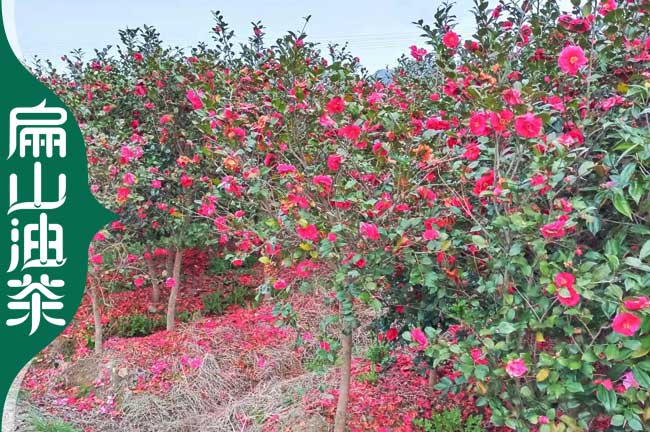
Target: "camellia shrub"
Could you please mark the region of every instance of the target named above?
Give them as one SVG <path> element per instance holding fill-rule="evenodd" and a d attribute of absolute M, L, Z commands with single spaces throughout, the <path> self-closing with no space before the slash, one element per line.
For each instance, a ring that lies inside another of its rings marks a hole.
<path fill-rule="evenodd" d="M 646 430 L 650 414 L 650 319 L 650 228 L 649 223 L 650 61 L 650 4 L 645 1 L 576 2 L 565 12 L 554 2 L 503 3 L 490 11 L 486 2 L 477 2 L 473 10 L 478 30 L 471 40 L 463 42 L 454 31 L 455 19 L 445 5 L 439 10 L 432 25 L 419 23 L 431 47 L 430 56 L 446 79 L 418 107 L 433 127 L 414 138 L 430 149 L 426 162 L 447 160 L 435 169 L 434 189 L 438 197 L 434 209 L 441 233 L 433 248 L 438 253 L 433 266 L 408 261 L 405 271 L 411 281 L 428 287 L 428 296 L 438 298 L 436 313 L 454 320 L 446 325 L 414 328 L 403 336 L 429 358 L 433 368 L 450 361 L 461 375 L 456 379 L 443 378 L 436 387 L 455 391 L 469 389 L 479 395 L 478 405 L 490 407 L 492 423 L 518 430 Z"/>

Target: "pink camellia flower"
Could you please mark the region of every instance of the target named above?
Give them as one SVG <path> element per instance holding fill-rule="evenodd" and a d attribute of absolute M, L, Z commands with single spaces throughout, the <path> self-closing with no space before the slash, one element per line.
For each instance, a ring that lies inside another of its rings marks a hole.
<path fill-rule="evenodd" d="M 101 254 L 96 254 L 91 257 L 91 263 L 94 264 L 102 264 L 103 262 L 103 258 Z"/>
<path fill-rule="evenodd" d="M 144 279 L 141 277 L 137 277 L 133 282 L 135 286 L 139 288 L 143 286 L 144 284 Z"/>
<path fill-rule="evenodd" d="M 342 156 L 337 154 L 333 154 L 328 156 L 327 163 L 328 168 L 332 171 L 338 171 L 340 167 L 340 165 L 342 161 Z"/>
<path fill-rule="evenodd" d="M 637 310 L 646 308 L 650 307 L 650 298 L 643 296 L 635 298 L 632 299 L 624 300 L 623 303 L 626 309 L 631 310 Z"/>
<path fill-rule="evenodd" d="M 417 328 L 413 328 L 410 333 L 413 341 L 418 343 L 419 344 L 421 349 L 424 349 L 427 345 L 427 338 L 425 334 L 421 329 Z"/>
<path fill-rule="evenodd" d="M 505 102 L 509 105 L 519 105 L 524 103 L 522 99 L 521 98 L 521 92 L 515 89 L 511 88 L 507 89 L 502 92 L 502 96 Z"/>
<path fill-rule="evenodd" d="M 318 175 L 313 177 L 312 182 L 313 184 L 317 186 L 321 186 L 327 191 L 331 190 L 332 182 L 332 178 L 328 175 Z"/>
<path fill-rule="evenodd" d="M 624 312 L 616 315 L 613 320 L 612 325 L 614 332 L 615 332 L 624 336 L 633 336 L 639 329 L 641 325 L 642 319 L 631 313 Z"/>
<path fill-rule="evenodd" d="M 574 288 L 575 278 L 571 273 L 561 272 L 555 276 L 555 284 L 557 287 L 557 298 L 560 303 L 564 305 L 569 307 L 573 307 L 577 305 L 580 301 L 580 295 L 576 292 Z M 569 293 L 567 294 L 562 292 L 565 290 Z"/>
<path fill-rule="evenodd" d="M 583 50 L 579 46 L 573 45 L 569 45 L 562 50 L 558 58 L 558 65 L 561 71 L 575 76 L 579 69 L 587 63 L 587 58 L 586 58 Z"/>
<path fill-rule="evenodd" d="M 156 180 L 152 180 L 151 184 L 151 188 L 156 189 L 157 189 L 161 188 L 162 184 L 161 180 L 155 179 Z"/>
<path fill-rule="evenodd" d="M 319 119 L 319 124 L 324 127 L 328 128 L 336 126 L 336 122 L 333 120 L 327 114 L 323 114 Z"/>
<path fill-rule="evenodd" d="M 367 239 L 372 240 L 377 240 L 380 238 L 380 234 L 376 225 L 371 223 L 361 222 L 359 230 L 360 234 Z"/>
<path fill-rule="evenodd" d="M 433 229 L 428 229 L 424 231 L 423 235 L 423 239 L 428 241 L 435 240 L 439 237 L 439 233 L 437 230 Z"/>
<path fill-rule="evenodd" d="M 196 92 L 192 90 L 188 90 L 186 94 L 187 99 L 188 99 L 191 104 L 193 109 L 197 110 L 203 108 L 203 104 L 200 97 Z"/>
<path fill-rule="evenodd" d="M 528 370 L 528 369 L 524 360 L 520 358 L 516 358 L 518 359 L 513 359 L 508 362 L 504 368 L 507 373 L 512 377 L 520 377 L 524 375 Z"/>
<path fill-rule="evenodd" d="M 518 135 L 527 138 L 535 138 L 539 136 L 541 132 L 543 123 L 541 118 L 536 116 L 531 113 L 526 113 L 526 114 L 515 117 L 515 129 Z"/>
<path fill-rule="evenodd" d="M 310 224 L 305 227 L 300 226 L 296 227 L 296 232 L 301 239 L 306 240 L 314 241 L 318 241 L 319 235 L 317 227 L 312 224 Z"/>
<path fill-rule="evenodd" d="M 278 164 L 278 165 L 276 169 L 278 173 L 282 175 L 296 172 L 296 167 L 290 164 Z"/>
<path fill-rule="evenodd" d="M 287 287 L 287 283 L 286 280 L 282 279 L 278 279 L 273 285 L 273 288 L 277 290 L 281 290 L 286 288 Z"/>
<path fill-rule="evenodd" d="M 457 47 L 459 45 L 460 41 L 459 35 L 452 31 L 449 31 L 443 35 L 442 40 L 443 44 L 448 48 L 453 49 Z"/>
<path fill-rule="evenodd" d="M 174 278 L 170 277 L 168 277 L 165 281 L 165 286 L 169 288 L 172 288 L 176 286 L 176 281 Z"/>
<path fill-rule="evenodd" d="M 410 46 L 410 52 L 412 57 L 418 62 L 422 61 L 427 52 L 424 48 L 419 48 L 415 45 L 411 45 L 413 46 Z"/>
<path fill-rule="evenodd" d="M 634 376 L 633 372 L 629 371 L 623 375 L 623 379 L 622 383 L 626 391 L 630 388 L 639 388 L 640 385 Z"/>
<path fill-rule="evenodd" d="M 134 174 L 130 172 L 127 172 L 123 177 L 123 183 L 127 185 L 133 185 L 135 182 L 136 178 Z"/>

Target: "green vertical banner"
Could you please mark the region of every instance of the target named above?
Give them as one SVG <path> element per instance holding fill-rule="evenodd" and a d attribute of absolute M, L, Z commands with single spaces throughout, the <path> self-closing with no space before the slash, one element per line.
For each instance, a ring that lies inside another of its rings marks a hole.
<path fill-rule="evenodd" d="M 96 231 L 115 217 L 101 206 L 90 193 L 84 140 L 72 114 L 58 98 L 27 70 L 15 56 L 8 42 L 3 19 L 3 30 L 0 36 L 0 56 L 2 67 L 0 106 L 0 343 L 3 348 L 2 365 L 0 372 L 0 394 L 3 405 L 12 382 L 23 366 L 60 334 L 71 321 L 81 301 L 86 283 L 89 244 Z"/>

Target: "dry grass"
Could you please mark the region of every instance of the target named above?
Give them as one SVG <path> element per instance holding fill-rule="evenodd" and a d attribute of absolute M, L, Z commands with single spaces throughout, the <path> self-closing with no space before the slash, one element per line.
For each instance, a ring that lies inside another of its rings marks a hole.
<path fill-rule="evenodd" d="M 147 379 L 147 373 L 116 352 L 107 351 L 99 358 L 90 358 L 85 361 L 96 366 L 87 368 L 82 365 L 68 365 L 73 373 L 63 374 L 65 384 L 80 384 L 76 381 L 92 382 L 92 376 L 85 372 L 96 372 L 103 367 L 110 369 L 114 365 L 129 371 L 129 375 L 120 379 L 111 372 L 111 388 L 102 389 L 115 395 L 122 414 L 118 419 L 93 411 L 79 412 L 67 407 L 57 407 L 57 414 L 83 429 L 87 428 L 95 432 L 123 431 L 128 432 L 197 432 L 204 431 L 227 432 L 326 432 L 329 424 L 318 413 L 306 412 L 305 407 L 314 403 L 304 395 L 314 397 L 333 385 L 332 376 L 306 372 L 304 365 L 313 355 L 315 348 L 297 350 L 292 345 L 293 329 L 283 345 L 263 345 L 244 350 L 239 345 L 224 342 L 228 340 L 240 340 L 245 336 L 232 327 L 218 327 L 208 331 L 191 324 L 178 327 L 178 335 L 184 342 L 183 352 L 189 356 L 202 356 L 201 368 L 189 371 L 176 359 L 172 367 L 175 378 L 170 390 L 164 394 L 136 393 L 130 390 L 138 377 Z M 297 330 L 317 335 L 323 316 L 335 312 L 334 306 L 328 307 L 308 296 L 294 298 L 294 307 L 301 312 Z M 370 311 L 361 307 L 357 310 L 362 326 L 355 332 L 354 343 L 357 352 L 363 352 L 372 341 L 367 330 L 374 315 Z M 207 353 L 199 342 L 207 340 L 222 341 L 212 353 Z M 338 334 L 338 325 L 332 325 L 326 331 L 333 335 Z"/>

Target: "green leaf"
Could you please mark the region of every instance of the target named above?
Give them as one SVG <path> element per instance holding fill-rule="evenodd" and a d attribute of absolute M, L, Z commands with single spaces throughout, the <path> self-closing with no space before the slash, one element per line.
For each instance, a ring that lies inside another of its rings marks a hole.
<path fill-rule="evenodd" d="M 629 257 L 625 259 L 625 263 L 630 266 L 635 268 L 646 272 L 650 272 L 650 266 L 647 265 L 642 262 L 639 258 L 633 257 Z"/>
<path fill-rule="evenodd" d="M 641 387 L 646 388 L 650 388 L 650 375 L 635 365 L 631 369 L 634 376 L 637 381 L 640 385 Z"/>
<path fill-rule="evenodd" d="M 616 393 L 612 390 L 607 390 L 603 385 L 598 385 L 597 391 L 596 393 L 598 401 L 602 404 L 606 411 L 611 411 L 615 409 L 617 404 L 617 397 Z"/>
<path fill-rule="evenodd" d="M 640 251 L 639 257 L 640 259 L 644 259 L 650 255 L 650 240 L 649 240 L 645 242 Z"/>
<path fill-rule="evenodd" d="M 578 175 L 582 177 L 590 173 L 595 165 L 595 163 L 591 161 L 584 161 L 580 166 L 578 170 Z"/>
<path fill-rule="evenodd" d="M 639 181 L 635 181 L 630 184 L 630 185 L 628 189 L 628 192 L 631 197 L 635 202 L 638 205 L 642 196 L 644 189 L 640 182 Z"/>
<path fill-rule="evenodd" d="M 483 248 L 487 246 L 487 240 L 482 237 L 478 235 L 472 235 L 472 242 L 477 246 L 480 248 Z"/>
<path fill-rule="evenodd" d="M 517 329 L 516 328 L 512 323 L 503 321 L 498 325 L 497 329 L 500 334 L 502 334 L 506 335 L 511 333 L 515 331 Z"/>
<path fill-rule="evenodd" d="M 622 193 L 618 192 L 614 196 L 613 201 L 614 207 L 622 214 L 631 219 L 632 219 L 632 211 L 625 197 Z"/>
<path fill-rule="evenodd" d="M 622 426 L 625 420 L 623 416 L 623 415 L 618 414 L 613 416 L 612 417 L 610 422 L 611 426 Z"/>

